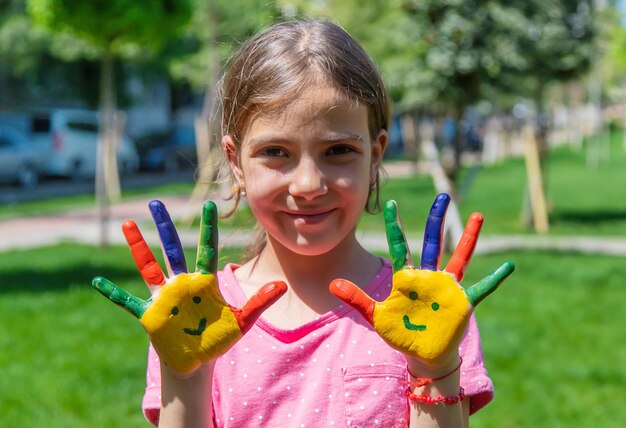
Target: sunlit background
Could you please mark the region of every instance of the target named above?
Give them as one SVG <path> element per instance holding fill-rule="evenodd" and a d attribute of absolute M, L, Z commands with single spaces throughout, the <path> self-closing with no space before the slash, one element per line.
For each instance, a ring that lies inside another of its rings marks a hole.
<path fill-rule="evenodd" d="M 197 219 L 203 199 L 215 199 L 223 213 L 230 208 L 228 184 L 217 182 L 218 140 L 214 87 L 229 56 L 240 42 L 271 23 L 302 17 L 322 17 L 337 22 L 360 41 L 382 71 L 391 99 L 392 117 L 381 199 L 397 199 L 413 252 L 418 256 L 426 213 L 436 192 L 449 192 L 455 201 L 446 221 L 449 243 L 454 244 L 468 216 L 475 210 L 485 214 L 484 232 L 464 284 L 471 284 L 505 260 L 513 260 L 518 268 L 509 281 L 477 310 L 487 366 L 496 387 L 496 400 L 471 418 L 472 427 L 626 427 L 626 367 L 626 288 L 626 65 L 626 1 L 531 0 L 497 1 L 463 0 L 177 0 L 0 0 L 0 371 L 0 427 L 146 427 L 141 411 L 147 339 L 136 321 L 100 297 L 89 285 L 92 277 L 101 273 L 138 296 L 148 295 L 125 247 L 119 227 L 126 218 L 135 218 L 158 254 L 158 243 L 146 204 L 157 197 L 169 206 L 193 261 Z M 255 222 L 244 202 L 235 215 L 220 222 L 221 262 L 239 261 Z M 381 216 L 364 215 L 357 233 L 368 248 L 384 256 L 387 252 Z"/>

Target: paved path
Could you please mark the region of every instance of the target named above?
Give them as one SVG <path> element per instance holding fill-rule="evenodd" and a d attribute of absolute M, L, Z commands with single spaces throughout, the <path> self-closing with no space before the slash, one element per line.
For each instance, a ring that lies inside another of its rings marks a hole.
<path fill-rule="evenodd" d="M 50 245 L 65 241 L 93 244 L 98 241 L 99 233 L 96 209 L 82 209 L 66 213 L 37 217 L 24 217 L 0 221 L 0 252 L 15 249 Z M 476 252 L 481 253 L 508 251 L 517 249 L 565 251 L 626 256 L 626 237 L 614 238 L 607 237 L 575 236 L 570 237 L 514 235 L 501 236 L 485 235 L 479 241 Z M 147 207 L 149 199 L 145 198 L 117 204 L 111 207 L 110 221 L 107 235 L 110 243 L 115 244 L 125 243 L 120 227 L 125 219 L 134 219 L 140 226 L 147 241 L 156 245 L 159 241 Z M 220 232 L 220 245 L 240 247 L 250 242 L 251 236 L 250 231 L 234 230 L 226 230 L 222 228 Z M 388 251 L 384 233 L 360 233 L 358 238 L 370 251 Z M 173 218 L 179 218 L 185 211 L 189 200 L 185 197 L 165 197 L 161 199 L 166 205 Z M 198 233 L 197 228 L 179 230 L 183 246 L 193 248 L 197 245 Z M 421 249 L 422 236 L 409 234 L 407 238 L 411 249 Z M 200 212 L 201 206 L 190 208 L 196 212 Z"/>

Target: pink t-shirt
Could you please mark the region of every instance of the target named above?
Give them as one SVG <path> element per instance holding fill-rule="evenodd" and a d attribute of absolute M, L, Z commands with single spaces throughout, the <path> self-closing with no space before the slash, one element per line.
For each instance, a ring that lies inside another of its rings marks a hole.
<path fill-rule="evenodd" d="M 406 361 L 403 355 L 389 347 L 360 315 L 347 305 L 342 306 L 296 329 L 284 330 L 274 327 L 261 317 L 246 335 L 225 354 L 216 360 L 213 383 L 213 421 L 216 427 L 251 427 L 282 426 L 288 427 L 361 426 L 406 427 L 410 408 L 405 393 L 407 387 L 400 382 L 407 380 Z M 464 362 L 461 367 L 461 384 L 470 400 L 470 412 L 474 413 L 493 399 L 493 385 L 484 366 L 479 334 L 473 315 L 459 349 Z M 149 354 L 146 391 L 143 401 L 143 412 L 150 422 L 157 425 L 161 403 L 159 358 L 151 346 Z M 233 273 L 237 266 L 229 264 L 218 275 L 221 292 L 226 300 L 234 306 L 241 307 L 246 299 Z M 392 268 L 389 261 L 385 261 L 375 279 L 363 289 L 376 300 L 385 300 L 391 289 Z"/>

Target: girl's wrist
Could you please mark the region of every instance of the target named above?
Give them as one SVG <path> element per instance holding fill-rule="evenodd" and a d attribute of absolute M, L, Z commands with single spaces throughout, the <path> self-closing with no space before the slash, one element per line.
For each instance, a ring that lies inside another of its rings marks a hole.
<path fill-rule="evenodd" d="M 166 365 L 161 362 L 161 372 L 162 376 L 167 376 L 169 379 L 181 381 L 207 378 L 207 375 L 210 379 L 212 376 L 215 364 L 214 360 L 212 360 L 203 363 L 193 370 L 192 371 L 183 373 L 173 370 Z"/>
<path fill-rule="evenodd" d="M 409 377 L 420 378 L 436 379 L 452 373 L 460 369 L 460 364 L 462 360 L 459 354 L 457 353 L 445 359 L 432 364 L 410 357 L 406 356 L 407 364 L 407 369 Z"/>

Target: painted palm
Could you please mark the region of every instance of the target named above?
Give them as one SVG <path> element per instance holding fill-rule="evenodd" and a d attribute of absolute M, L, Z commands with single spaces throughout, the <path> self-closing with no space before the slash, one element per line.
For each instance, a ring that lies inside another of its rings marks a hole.
<path fill-rule="evenodd" d="M 330 289 L 333 294 L 359 311 L 389 345 L 409 356 L 433 364 L 443 361 L 452 353 L 456 352 L 472 312 L 478 303 L 497 288 L 514 270 L 513 263 L 507 262 L 476 284 L 466 289 L 459 284 L 475 248 L 484 217 L 478 213 L 473 213 L 467 224 L 462 237 L 444 270 L 439 270 L 441 256 L 444 219 L 451 198 L 446 194 L 439 194 L 432 205 L 426 225 L 420 268 L 414 268 L 404 234 L 395 201 L 388 201 L 384 208 L 387 237 L 394 270 L 391 293 L 385 301 L 376 302 L 355 285 L 347 280 L 338 279 L 331 283 Z"/>
<path fill-rule="evenodd" d="M 188 273 L 187 267 L 181 243 L 173 223 L 163 203 L 159 201 L 152 201 L 149 206 L 158 230 L 163 250 L 172 275 L 168 280 L 148 246 L 134 221 L 125 222 L 122 228 L 138 270 L 153 294 L 148 300 L 143 300 L 126 292 L 103 277 L 95 277 L 92 284 L 98 291 L 115 303 L 137 317 L 149 335 L 150 339 L 162 362 L 175 371 L 181 373 L 190 373 L 202 363 L 211 360 L 224 353 L 251 327 L 262 312 L 286 291 L 286 286 L 283 282 L 268 283 L 241 308 L 234 308 L 224 300 L 219 290 L 216 276 L 218 235 L 216 205 L 208 200 L 203 207 L 200 236 L 197 252 L 195 273 Z"/>

